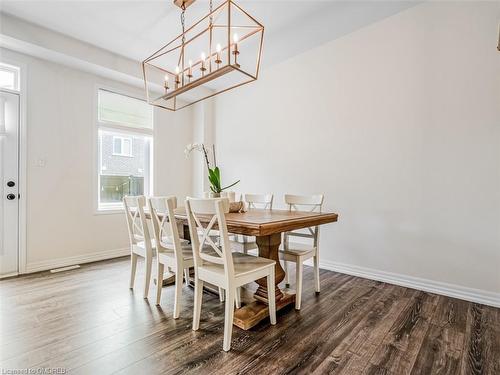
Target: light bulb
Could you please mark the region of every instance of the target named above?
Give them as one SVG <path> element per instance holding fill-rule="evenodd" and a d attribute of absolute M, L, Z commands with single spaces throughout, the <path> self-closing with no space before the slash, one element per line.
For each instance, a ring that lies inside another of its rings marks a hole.
<path fill-rule="evenodd" d="M 192 60 L 189 60 L 188 63 L 190 68 L 192 68 Z"/>
<path fill-rule="evenodd" d="M 206 56 L 204 52 L 202 52 L 201 55 L 201 60 L 204 61 L 206 60 Z"/>
<path fill-rule="evenodd" d="M 177 75 L 180 73 L 180 69 L 179 66 L 176 66 L 175 71 Z"/>
<path fill-rule="evenodd" d="M 238 34 L 234 33 L 236 34 L 233 34 L 233 39 L 234 43 L 238 43 L 239 39 Z"/>
<path fill-rule="evenodd" d="M 217 44 L 216 47 L 217 52 L 220 53 L 221 51 L 221 45 L 219 44 Z"/>
<path fill-rule="evenodd" d="M 166 83 L 168 83 L 169 79 L 169 76 L 167 75 L 166 74 L 164 78 Z"/>

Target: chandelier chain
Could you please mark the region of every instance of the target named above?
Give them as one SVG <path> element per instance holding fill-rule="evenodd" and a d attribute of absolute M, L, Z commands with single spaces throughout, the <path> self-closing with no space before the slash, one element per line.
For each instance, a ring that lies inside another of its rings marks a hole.
<path fill-rule="evenodd" d="M 209 15 L 210 13 L 209 21 L 209 25 L 212 26 L 213 22 L 212 11 L 213 13 L 213 1 L 211 0 L 209 0 Z"/>
<path fill-rule="evenodd" d="M 181 6 L 182 11 L 180 16 L 182 29 L 182 45 L 186 44 L 185 43 L 185 16 L 186 6 L 184 1 Z"/>

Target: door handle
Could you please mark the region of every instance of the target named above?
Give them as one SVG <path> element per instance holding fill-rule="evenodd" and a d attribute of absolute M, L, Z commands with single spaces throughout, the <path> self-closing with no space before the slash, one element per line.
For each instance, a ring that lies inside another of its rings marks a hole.
<path fill-rule="evenodd" d="M 8 200 L 13 200 L 17 197 L 13 194 L 8 194 L 7 197 Z"/>
<path fill-rule="evenodd" d="M 15 182 L 13 181 L 8 181 L 7 184 L 8 187 L 14 187 L 15 186 Z"/>

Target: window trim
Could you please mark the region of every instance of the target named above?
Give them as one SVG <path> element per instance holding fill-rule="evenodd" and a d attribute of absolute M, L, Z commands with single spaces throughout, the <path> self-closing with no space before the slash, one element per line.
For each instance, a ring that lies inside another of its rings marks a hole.
<path fill-rule="evenodd" d="M 104 90 L 116 94 L 125 96 L 148 103 L 134 95 L 115 88 L 100 84 L 95 84 L 93 109 L 94 113 L 93 140 L 93 180 L 94 192 L 92 196 L 94 211 L 94 215 L 123 214 L 124 210 L 123 203 L 109 204 L 105 204 L 105 209 L 100 201 L 100 153 L 99 130 L 117 132 L 132 136 L 145 136 L 150 138 L 149 147 L 149 175 L 147 183 L 149 188 L 149 195 L 154 195 L 154 138 L 155 116 L 155 111 L 152 109 L 152 128 L 142 128 L 129 126 L 118 123 L 100 120 L 98 107 L 99 103 L 99 90 Z"/>
<path fill-rule="evenodd" d="M 3 62 L 0 62 L 0 70 L 9 71 L 13 72 L 14 74 L 14 88 L 12 88 L 0 87 L 2 90 L 6 90 L 10 92 L 19 93 L 21 92 L 21 67 L 20 67 Z"/>
<path fill-rule="evenodd" d="M 122 91 L 107 88 L 103 86 L 98 86 L 96 94 L 97 98 L 96 111 L 97 114 L 96 119 L 99 124 L 106 124 L 107 126 L 114 127 L 137 130 L 141 132 L 150 132 L 152 135 L 154 128 L 154 110 L 152 107 L 151 110 L 152 128 L 144 128 L 144 127 L 128 125 L 124 123 L 108 120 L 101 119 L 99 115 L 99 91 L 105 91 L 112 94 L 115 94 L 127 97 L 131 99 L 140 101 L 149 104 L 146 100 L 142 99 L 130 94 L 121 92 Z"/>
<path fill-rule="evenodd" d="M 113 135 L 113 150 L 112 155 L 114 156 L 129 157 L 133 157 L 133 146 L 132 148 L 133 142 L 133 137 L 127 137 L 115 135 Z M 123 148 L 124 142 L 126 139 L 129 143 L 129 153 L 125 153 L 123 152 L 124 146 Z M 120 147 L 121 151 L 122 152 L 118 153 L 115 151 L 115 140 L 120 140 Z"/>

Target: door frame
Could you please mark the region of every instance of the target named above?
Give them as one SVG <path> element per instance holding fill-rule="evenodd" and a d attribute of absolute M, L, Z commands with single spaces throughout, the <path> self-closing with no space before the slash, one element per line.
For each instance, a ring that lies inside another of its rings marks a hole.
<path fill-rule="evenodd" d="M 26 184 L 27 180 L 27 92 L 27 65 L 20 61 L 2 56 L 0 61 L 6 64 L 17 66 L 20 70 L 20 88 L 19 92 L 7 89 L 0 89 L 0 91 L 18 95 L 19 97 L 19 118 L 18 141 L 18 182 L 20 198 L 19 200 L 18 245 L 18 269 L 17 274 L 23 274 L 27 272 L 27 229 L 26 225 L 27 221 L 27 188 Z"/>

